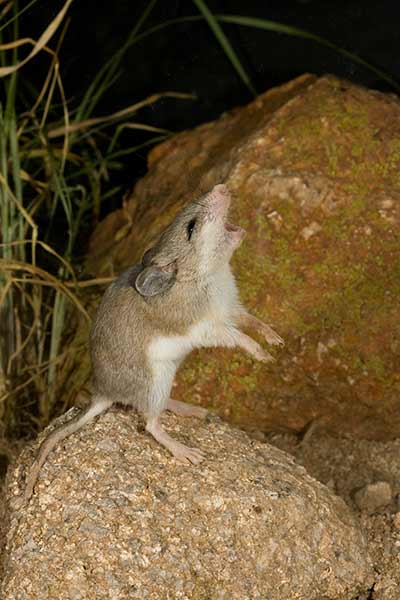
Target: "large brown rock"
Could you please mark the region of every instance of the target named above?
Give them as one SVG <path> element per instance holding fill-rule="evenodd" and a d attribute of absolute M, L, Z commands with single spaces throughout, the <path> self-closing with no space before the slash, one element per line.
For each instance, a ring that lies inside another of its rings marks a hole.
<path fill-rule="evenodd" d="M 362 89 L 331 77 L 304 76 L 286 85 L 263 94 L 248 106 L 228 114 L 215 121 L 179 135 L 151 151 L 149 158 L 149 172 L 137 185 L 122 209 L 108 216 L 93 235 L 88 265 L 96 276 L 117 272 L 135 261 L 184 203 L 220 182 L 226 182 L 235 197 L 232 219 L 249 230 L 248 234 L 232 263 L 247 309 L 273 325 L 286 342 L 284 350 L 275 350 L 275 365 L 258 364 L 241 353 L 217 349 L 196 352 L 182 367 L 175 392 L 176 398 L 195 398 L 241 426 L 266 430 L 280 428 L 300 430 L 315 421 L 337 432 L 382 439 L 400 434 L 400 235 L 400 104 L 396 97 Z"/>
<path fill-rule="evenodd" d="M 165 423 L 176 438 L 189 441 L 206 452 L 207 460 L 198 467 L 186 467 L 177 463 L 147 434 L 138 432 L 138 420 L 135 413 L 115 409 L 68 439 L 50 455 L 28 507 L 18 508 L 24 484 L 23 475 L 32 459 L 32 449 L 25 450 L 16 468 L 10 473 L 7 500 L 10 505 L 3 585 L 0 594 L 2 600 L 126 600 L 131 599 L 256 600 L 350 600 L 366 593 L 373 583 L 373 574 L 364 539 L 356 520 L 344 502 L 311 477 L 289 456 L 272 446 L 251 440 L 245 433 L 234 429 L 214 418 L 206 422 L 165 417 Z"/>

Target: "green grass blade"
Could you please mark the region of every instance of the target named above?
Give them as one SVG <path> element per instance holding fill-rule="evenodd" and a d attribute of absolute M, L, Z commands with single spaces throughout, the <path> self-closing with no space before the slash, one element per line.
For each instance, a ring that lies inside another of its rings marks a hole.
<path fill-rule="evenodd" d="M 135 41 L 138 32 L 153 9 L 158 0 L 151 0 L 135 25 L 131 31 L 122 47 L 117 50 L 114 54 L 101 68 L 89 86 L 81 102 L 76 115 L 76 120 L 80 121 L 92 114 L 95 107 L 98 103 L 101 97 L 115 80 L 115 74 L 118 69 L 125 54 L 128 49 Z"/>
<path fill-rule="evenodd" d="M 7 22 L 0 26 L 0 32 L 7 28 L 10 24 L 17 20 L 23 13 L 30 9 L 33 5 L 39 1 L 40 0 L 31 0 L 27 5 L 20 10 L 15 13 Z"/>
<path fill-rule="evenodd" d="M 277 22 L 256 18 L 237 15 L 229 15 L 219 14 L 214 16 L 217 21 L 271 31 L 306 39 L 325 46 L 349 59 L 353 62 L 362 66 L 367 70 L 372 72 L 388 83 L 396 90 L 400 92 L 400 84 L 392 77 L 384 71 L 374 66 L 354 53 L 346 50 L 340 47 L 326 39 L 310 32 L 303 30 Z M 158 25 L 152 27 L 138 35 L 133 43 L 138 43 L 147 37 L 161 31 L 166 28 L 177 24 L 198 22 L 203 20 L 204 16 L 192 15 L 194 16 L 183 17 L 172 19 Z"/>
<path fill-rule="evenodd" d="M 356 54 L 340 47 L 327 39 L 305 30 L 273 21 L 256 18 L 237 15 L 222 15 L 215 15 L 220 22 L 233 24 L 281 33 L 292 36 L 310 40 L 329 48 L 356 63 L 364 67 L 388 83 L 396 90 L 400 92 L 400 84 L 393 78 L 382 70 L 376 67 Z"/>
<path fill-rule="evenodd" d="M 242 65 L 237 55 L 214 15 L 211 12 L 206 4 L 203 0 L 192 0 L 202 14 L 215 36 L 240 78 L 252 94 L 256 97 L 257 93 L 250 79 Z"/>

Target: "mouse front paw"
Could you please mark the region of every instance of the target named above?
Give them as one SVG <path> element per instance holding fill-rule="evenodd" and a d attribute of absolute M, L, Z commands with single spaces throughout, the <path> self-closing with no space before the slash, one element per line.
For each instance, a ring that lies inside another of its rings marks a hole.
<path fill-rule="evenodd" d="M 261 333 L 267 343 L 271 345 L 284 345 L 284 341 L 269 325 L 265 324 L 264 323 L 261 329 Z"/>
<path fill-rule="evenodd" d="M 265 350 L 260 346 L 259 350 L 255 351 L 254 357 L 259 361 L 265 363 L 269 362 L 273 362 L 276 360 L 275 359 L 269 352 Z"/>

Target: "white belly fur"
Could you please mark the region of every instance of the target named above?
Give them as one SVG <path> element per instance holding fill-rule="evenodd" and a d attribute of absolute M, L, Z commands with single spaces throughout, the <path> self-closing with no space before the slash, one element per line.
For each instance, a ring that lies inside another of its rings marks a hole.
<path fill-rule="evenodd" d="M 236 285 L 232 274 L 229 269 L 215 275 L 209 290 L 210 302 L 208 314 L 199 323 L 191 326 L 184 335 L 166 336 L 158 336 L 149 344 L 148 356 L 153 374 L 153 391 L 149 409 L 151 413 L 156 414 L 164 409 L 168 400 L 174 376 L 179 365 L 182 361 L 193 349 L 201 347 L 224 346 L 234 346 L 234 316 L 240 306 Z"/>

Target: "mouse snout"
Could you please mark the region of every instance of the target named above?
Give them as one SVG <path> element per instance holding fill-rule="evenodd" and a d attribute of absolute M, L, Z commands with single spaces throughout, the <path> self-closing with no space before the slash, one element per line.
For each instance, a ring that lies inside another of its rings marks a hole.
<path fill-rule="evenodd" d="M 211 211 L 214 216 L 219 216 L 224 217 L 226 214 L 230 204 L 231 198 L 230 193 L 227 187 L 223 184 L 217 184 L 207 196 L 208 203 Z"/>

